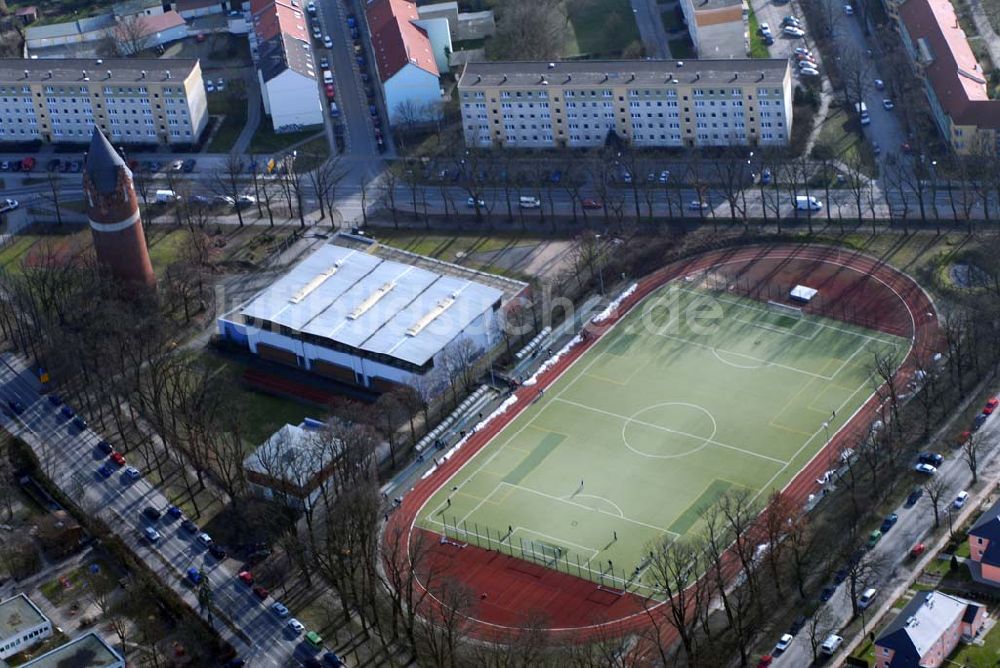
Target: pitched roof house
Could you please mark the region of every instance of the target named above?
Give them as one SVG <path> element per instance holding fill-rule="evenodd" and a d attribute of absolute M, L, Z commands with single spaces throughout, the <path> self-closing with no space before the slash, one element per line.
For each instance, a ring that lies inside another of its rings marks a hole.
<path fill-rule="evenodd" d="M 968 533 L 968 541 L 970 558 L 965 562 L 968 566 L 973 579 L 980 583 L 995 586 L 1000 586 L 1000 500 L 979 517 Z"/>
<path fill-rule="evenodd" d="M 428 28 L 422 27 L 415 3 L 408 0 L 373 0 L 366 10 L 379 77 L 382 84 L 390 123 L 430 120 L 441 116 L 440 70 Z M 451 48 L 449 36 L 447 46 Z"/>
<path fill-rule="evenodd" d="M 886 628 L 875 642 L 876 668 L 936 668 L 942 665 L 961 640 L 974 638 L 982 629 L 985 619 L 985 608 L 978 604 L 937 591 L 917 593 Z"/>
<path fill-rule="evenodd" d="M 300 5 L 292 0 L 251 0 L 252 39 L 265 112 L 270 116 L 275 131 L 288 130 L 323 123 L 323 106 L 320 96 L 306 19 Z"/>

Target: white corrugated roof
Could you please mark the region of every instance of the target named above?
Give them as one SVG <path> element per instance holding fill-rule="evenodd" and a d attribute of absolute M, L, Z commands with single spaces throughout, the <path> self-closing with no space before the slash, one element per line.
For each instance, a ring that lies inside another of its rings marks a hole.
<path fill-rule="evenodd" d="M 244 306 L 241 312 L 244 316 L 285 326 L 297 331 L 372 353 L 383 354 L 417 365 L 423 365 L 503 296 L 500 290 L 483 284 L 384 259 L 359 251 L 331 244 L 322 247 Z"/>

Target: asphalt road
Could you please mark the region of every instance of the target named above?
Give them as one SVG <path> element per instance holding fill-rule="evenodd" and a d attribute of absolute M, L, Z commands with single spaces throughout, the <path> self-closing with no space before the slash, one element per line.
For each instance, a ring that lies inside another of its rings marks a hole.
<path fill-rule="evenodd" d="M 872 551 L 878 557 L 875 562 L 881 566 L 874 578 L 858 590 L 858 596 L 865 587 L 874 587 L 879 590 L 873 604 L 866 613 L 866 629 L 871 632 L 875 612 L 895 599 L 911 576 L 916 562 L 909 557 L 909 552 L 915 544 L 926 540 L 933 528 L 934 518 L 932 505 L 926 492 L 912 508 L 901 506 L 894 510 L 900 516 L 894 527 L 883 536 Z M 953 450 L 940 452 L 946 458 L 934 477 L 947 483 L 939 508 L 941 522 L 946 526 L 951 512 L 956 526 L 960 523 L 957 515 L 976 512 L 982 498 L 993 486 L 983 485 L 980 495 L 971 497 L 961 511 L 955 510 L 951 505 L 958 493 L 971 487 L 972 475 L 959 450 Z M 996 480 L 1000 474 L 1000 449 L 994 447 L 1000 440 L 1000 420 L 995 412 L 980 429 L 984 437 L 983 460 L 979 472 L 980 481 Z M 850 621 L 852 613 L 849 584 L 845 582 L 838 586 L 832 598 L 825 605 L 829 613 L 829 624 L 819 626 L 819 638 L 825 638 L 830 632 L 837 632 Z M 798 668 L 813 663 L 807 624 L 799 633 L 788 650 L 776 657 L 772 665 L 778 668 Z M 910 481 L 914 486 L 926 483 L 927 477 L 913 472 Z M 850 639 L 845 637 L 845 648 Z M 907 462 L 911 468 L 915 461 Z"/>
<path fill-rule="evenodd" d="M 107 458 L 95 447 L 100 438 L 89 429 L 79 433 L 40 392 L 41 386 L 23 359 L 9 353 L 0 358 L 0 401 L 5 407 L 10 399 L 20 401 L 26 408 L 20 416 L 0 415 L 3 428 L 27 442 L 36 453 L 42 470 L 61 490 L 87 512 L 96 513 L 155 572 L 163 584 L 172 588 L 195 610 L 199 610 L 195 590 L 186 583 L 185 572 L 192 566 L 201 569 L 211 584 L 216 628 L 252 666 L 296 666 L 302 658 L 314 655 L 301 636 L 292 635 L 286 628 L 286 620 L 279 618 L 267 608 L 275 599 L 260 600 L 236 576 L 237 563 L 233 560 L 217 561 L 189 534 L 180 529 L 180 520 L 165 517 L 151 523 L 140 514 L 147 505 L 164 511 L 169 504 L 166 498 L 143 478 L 133 482 L 120 469 L 107 480 L 96 471 Z M 153 524 L 162 537 L 152 544 L 141 535 L 141 528 Z M 220 617 L 241 630 L 249 642 L 239 637 Z"/>

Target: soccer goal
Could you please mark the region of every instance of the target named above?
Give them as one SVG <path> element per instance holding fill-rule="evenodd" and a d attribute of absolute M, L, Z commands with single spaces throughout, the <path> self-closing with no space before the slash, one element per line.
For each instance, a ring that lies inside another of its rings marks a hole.
<path fill-rule="evenodd" d="M 524 557 L 528 557 L 539 563 L 541 563 L 548 567 L 552 567 L 561 558 L 563 551 L 561 547 L 538 541 L 529 540 L 523 542 L 522 553 Z"/>
<path fill-rule="evenodd" d="M 803 318 L 803 313 L 802 308 L 785 304 L 778 302 L 769 300 L 767 303 L 768 309 L 774 312 L 789 316 L 795 318 Z"/>

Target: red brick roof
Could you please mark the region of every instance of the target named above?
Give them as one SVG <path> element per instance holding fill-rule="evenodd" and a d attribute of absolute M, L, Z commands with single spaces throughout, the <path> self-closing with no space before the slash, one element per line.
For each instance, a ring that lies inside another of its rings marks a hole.
<path fill-rule="evenodd" d="M 418 19 L 416 4 L 407 0 L 375 0 L 367 7 L 367 16 L 380 77 L 384 83 L 391 78 L 409 63 L 434 75 L 440 76 L 427 32 L 412 23 Z"/>
<path fill-rule="evenodd" d="M 185 24 L 185 20 L 175 11 L 171 10 L 165 12 L 161 15 L 145 16 L 141 16 L 141 23 L 143 35 L 150 35 L 170 29 Z"/>
<path fill-rule="evenodd" d="M 986 78 L 960 27 L 952 4 L 947 0 L 908 0 L 899 8 L 900 19 L 917 51 L 919 61 L 924 64 L 926 76 L 942 107 L 956 125 L 977 126 L 981 128 L 1000 128 L 1000 100 L 990 100 L 987 93 Z"/>
<path fill-rule="evenodd" d="M 261 42 L 274 38 L 281 32 L 308 43 L 310 38 L 307 29 L 307 21 L 300 8 L 292 6 L 290 0 L 251 0 L 251 12 L 254 30 Z"/>

